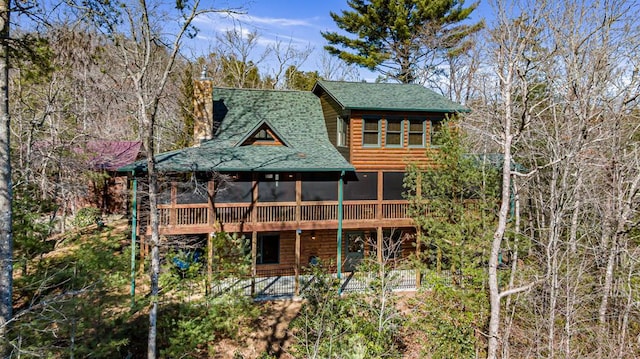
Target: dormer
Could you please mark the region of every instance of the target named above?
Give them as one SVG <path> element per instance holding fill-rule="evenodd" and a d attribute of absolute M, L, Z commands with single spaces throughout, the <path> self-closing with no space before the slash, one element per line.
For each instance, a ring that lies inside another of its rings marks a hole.
<path fill-rule="evenodd" d="M 359 170 L 402 170 L 409 161 L 427 164 L 429 160 L 428 151 L 438 148 L 437 134 L 444 119 L 460 112 L 468 112 L 466 108 L 420 85 L 412 84 L 318 81 L 312 90 L 320 99 L 329 138 L 338 151 Z"/>

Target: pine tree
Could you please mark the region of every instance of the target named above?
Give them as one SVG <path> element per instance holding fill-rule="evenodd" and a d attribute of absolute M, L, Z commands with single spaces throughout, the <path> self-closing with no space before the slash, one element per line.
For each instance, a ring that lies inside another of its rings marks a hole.
<path fill-rule="evenodd" d="M 383 75 L 403 83 L 412 83 L 416 81 L 418 69 L 434 51 L 444 56 L 454 56 L 462 48 L 467 46 L 466 37 L 484 27 L 484 23 L 459 24 L 469 19 L 470 15 L 478 6 L 477 2 L 464 8 L 464 0 L 457 1 L 443 0 L 348 0 L 348 4 L 352 11 L 343 10 L 341 15 L 331 12 L 331 16 L 339 28 L 356 36 L 352 37 L 333 32 L 322 32 L 322 36 L 330 43 L 324 48 L 331 54 L 337 56 L 348 64 L 355 64 L 379 72 Z"/>

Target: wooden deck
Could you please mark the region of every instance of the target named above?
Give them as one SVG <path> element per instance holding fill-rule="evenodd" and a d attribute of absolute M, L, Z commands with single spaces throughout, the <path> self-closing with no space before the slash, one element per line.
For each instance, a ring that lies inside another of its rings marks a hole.
<path fill-rule="evenodd" d="M 229 232 L 256 231 L 330 229 L 338 229 L 338 202 L 333 200 L 328 202 L 279 202 L 257 203 L 218 204 L 212 205 L 207 203 L 195 204 L 168 204 L 159 206 L 160 224 L 160 232 L 166 235 L 207 233 L 211 232 L 215 223 L 220 223 L 222 229 Z M 394 227 L 413 226 L 413 221 L 407 216 L 408 200 L 397 200 L 393 201 L 343 201 L 342 227 L 346 229 L 355 228 Z"/>

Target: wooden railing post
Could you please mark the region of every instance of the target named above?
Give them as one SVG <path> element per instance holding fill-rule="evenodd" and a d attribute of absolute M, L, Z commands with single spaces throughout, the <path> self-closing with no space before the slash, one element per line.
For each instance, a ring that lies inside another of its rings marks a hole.
<path fill-rule="evenodd" d="M 380 171 L 378 172 L 377 189 L 377 196 L 376 215 L 376 219 L 381 220 L 383 219 L 383 177 L 384 173 Z"/>
<path fill-rule="evenodd" d="M 176 226 L 177 222 L 177 211 L 176 207 L 177 201 L 177 186 L 176 182 L 171 182 L 171 194 L 169 214 L 169 226 Z"/>
<path fill-rule="evenodd" d="M 254 231 L 252 232 L 251 249 L 251 296 L 255 295 L 255 283 L 257 272 L 257 246 L 258 232 Z"/>
<path fill-rule="evenodd" d="M 295 284 L 295 288 L 294 292 L 295 296 L 300 296 L 300 266 L 301 244 L 301 231 L 300 227 L 301 217 L 301 193 L 302 189 L 301 182 L 301 175 L 298 173 L 296 176 L 296 184 L 295 188 L 296 196 L 296 203 L 295 218 L 297 226 L 295 241 L 295 265 L 294 272 Z"/>
<path fill-rule="evenodd" d="M 214 205 L 215 205 L 214 199 L 215 189 L 215 181 L 211 179 L 208 183 L 207 190 L 208 196 L 208 205 L 207 224 L 211 226 L 213 226 L 217 221 Z"/>
<path fill-rule="evenodd" d="M 250 222 L 255 223 L 259 222 L 258 221 L 258 212 L 257 208 L 258 198 L 258 176 L 255 172 L 253 175 L 252 182 L 252 203 L 250 207 L 249 206 L 250 212 L 250 216 L 249 214 Z"/>
<path fill-rule="evenodd" d="M 419 262 L 421 260 L 421 242 L 422 232 L 421 228 L 418 224 L 415 228 L 416 228 L 416 256 Z M 419 171 L 416 182 L 416 196 L 422 204 L 421 191 L 421 184 L 422 176 Z M 416 289 L 421 286 L 421 273 L 418 265 L 416 269 Z M 406 217 L 406 210 L 405 215 Z"/>

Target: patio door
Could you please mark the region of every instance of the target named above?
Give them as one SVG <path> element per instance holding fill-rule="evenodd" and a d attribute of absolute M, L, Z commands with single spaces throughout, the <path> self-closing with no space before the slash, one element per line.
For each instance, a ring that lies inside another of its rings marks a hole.
<path fill-rule="evenodd" d="M 344 267 L 343 271 L 348 272 L 354 271 L 361 262 L 364 256 L 364 244 L 365 244 L 363 232 L 345 232 L 345 243 L 346 247 L 345 254 Z"/>

